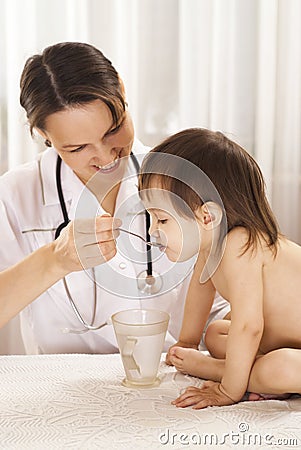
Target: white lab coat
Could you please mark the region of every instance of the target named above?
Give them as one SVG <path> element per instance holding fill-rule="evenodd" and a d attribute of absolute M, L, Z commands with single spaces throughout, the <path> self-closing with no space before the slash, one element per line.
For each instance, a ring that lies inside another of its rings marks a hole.
<path fill-rule="evenodd" d="M 1 211 L 0 224 L 0 265 L 1 270 L 13 264 L 41 246 L 53 240 L 56 228 L 62 221 L 62 213 L 58 198 L 55 179 L 56 153 L 53 149 L 48 149 L 40 155 L 36 161 L 23 165 L 1 177 L 0 184 L 0 207 Z M 61 280 L 21 312 L 21 329 L 26 353 L 52 353 L 69 352 L 106 353 L 118 351 L 112 326 L 107 326 L 95 332 L 88 332 L 84 334 L 62 334 L 62 328 L 83 329 L 70 306 L 62 281 Z M 104 287 L 98 287 L 98 299 L 95 325 L 106 322 L 114 312 L 124 309 L 147 307 L 167 310 L 171 315 L 167 345 L 171 344 L 177 336 L 181 322 L 181 315 L 187 282 L 165 294 L 151 299 L 140 299 L 136 286 L 136 275 L 146 268 L 145 261 L 136 263 L 130 261 L 121 245 L 123 240 L 129 244 L 128 235 L 121 235 L 119 239 L 121 249 L 110 263 L 98 267 L 96 271 L 98 284 L 103 285 L 102 280 L 106 280 Z M 93 309 L 93 283 L 87 273 L 83 271 L 70 274 L 66 278 L 73 298 L 81 314 L 89 324 Z M 78 204 L 84 186 L 68 166 L 63 163 L 61 170 L 62 186 L 70 220 L 77 218 Z M 135 177 L 122 183 L 115 210 L 119 210 L 127 196 L 131 196 L 137 192 Z M 145 221 L 144 214 L 139 214 L 135 221 L 135 231 L 145 237 Z M 131 197 L 131 209 L 122 218 L 124 226 L 135 217 L 135 203 Z M 160 266 L 164 268 L 169 264 L 164 256 L 160 261 L 154 264 L 154 270 L 160 272 Z M 140 153 L 147 150 L 136 140 L 133 151 Z M 140 240 L 134 244 L 141 249 L 141 257 L 145 256 L 144 245 Z M 131 283 L 128 290 L 130 299 L 127 298 L 127 287 L 123 282 L 129 279 Z M 135 175 L 134 167 L 130 168 Z M 113 294 L 117 289 L 118 295 Z"/>
<path fill-rule="evenodd" d="M 0 178 L 0 271 L 21 260 L 28 254 L 54 239 L 55 230 L 63 220 L 62 213 L 58 197 L 55 178 L 57 155 L 53 148 L 44 151 L 35 161 L 28 163 L 8 172 Z M 106 322 L 115 311 L 136 308 L 148 308 L 166 310 L 171 316 L 165 346 L 165 350 L 177 340 L 181 325 L 184 302 L 193 262 L 172 265 L 162 253 L 153 264 L 153 270 L 169 279 L 167 286 L 175 286 L 167 292 L 150 298 L 143 296 L 139 297 L 136 278 L 139 273 L 146 269 L 144 245 L 140 240 L 129 241 L 128 234 L 118 237 L 118 252 L 111 261 L 96 268 L 98 298 L 95 325 Z M 30 354 L 45 353 L 112 353 L 118 350 L 112 325 L 108 325 L 97 331 L 92 331 L 82 334 L 63 334 L 63 328 L 79 330 L 83 329 L 69 303 L 62 279 L 50 288 L 20 313 L 21 330 L 26 352 Z M 122 182 L 116 204 L 116 216 L 122 219 L 124 227 L 145 236 L 145 217 L 138 199 L 134 166 L 131 162 L 128 169 L 135 175 Z M 95 204 L 90 207 L 83 195 L 83 185 L 70 168 L 62 162 L 61 173 L 62 188 L 70 220 L 102 211 L 95 211 Z M 85 321 L 89 324 L 93 313 L 93 283 L 88 272 L 83 271 L 70 274 L 66 278 L 73 299 Z M 133 153 L 144 153 L 148 150 L 138 141 L 134 142 Z M 131 243 L 140 250 L 128 257 L 131 247 Z M 127 198 L 131 199 L 126 203 Z"/>

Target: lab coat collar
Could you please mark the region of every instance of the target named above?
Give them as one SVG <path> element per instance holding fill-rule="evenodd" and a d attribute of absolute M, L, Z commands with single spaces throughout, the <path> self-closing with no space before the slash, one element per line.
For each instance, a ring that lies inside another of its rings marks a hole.
<path fill-rule="evenodd" d="M 139 214 L 142 212 L 144 213 L 144 209 L 141 201 L 138 194 L 138 175 L 134 164 L 132 160 L 130 159 L 127 170 L 122 183 L 120 187 L 116 203 L 115 210 L 117 213 L 119 209 L 123 202 L 126 202 L 127 213 L 132 215 Z M 150 148 L 143 145 L 139 140 L 135 139 L 134 144 L 132 150 L 137 160 L 140 166 L 143 158 Z"/>
<path fill-rule="evenodd" d="M 127 212 L 131 214 L 136 214 L 141 208 L 141 202 L 138 195 L 138 179 L 134 164 L 130 159 L 122 184 L 121 184 L 116 201 L 115 210 L 118 217 L 118 212 L 122 207 L 123 203 L 127 204 L 126 205 Z"/>
<path fill-rule="evenodd" d="M 49 148 L 42 153 L 39 158 L 40 174 L 43 196 L 43 202 L 45 206 L 60 204 L 56 185 L 56 173 L 57 153 L 53 148 Z M 83 183 L 79 180 L 70 167 L 62 162 L 61 169 L 61 177 L 62 187 L 64 194 L 64 198 L 66 203 L 71 200 L 79 194 L 83 188 Z"/>

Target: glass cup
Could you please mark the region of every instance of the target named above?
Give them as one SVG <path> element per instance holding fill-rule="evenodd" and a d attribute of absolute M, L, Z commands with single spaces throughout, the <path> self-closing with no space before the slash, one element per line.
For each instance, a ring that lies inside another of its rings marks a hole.
<path fill-rule="evenodd" d="M 157 375 L 169 320 L 169 314 L 165 312 L 157 310 L 135 309 L 118 312 L 112 315 L 112 321 L 126 376 L 122 383 L 126 387 L 138 387 L 158 385 L 160 381 Z"/>

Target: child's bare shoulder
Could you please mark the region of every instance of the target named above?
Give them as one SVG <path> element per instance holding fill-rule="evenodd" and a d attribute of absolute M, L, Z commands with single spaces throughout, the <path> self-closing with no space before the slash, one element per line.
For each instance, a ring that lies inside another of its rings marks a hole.
<path fill-rule="evenodd" d="M 248 248 L 247 245 L 249 241 L 249 234 L 247 230 L 243 227 L 235 227 L 228 233 L 225 239 L 225 243 L 223 259 L 226 262 L 230 260 L 239 259 L 241 263 L 243 259 L 244 260 L 256 259 L 261 258 L 263 255 L 261 244 L 255 247 L 253 245 Z"/>
<path fill-rule="evenodd" d="M 249 235 L 246 229 L 242 227 L 236 227 L 228 233 L 224 249 L 224 251 L 219 268 L 220 272 L 227 278 L 228 283 L 232 282 L 234 286 L 239 278 L 248 276 L 252 273 L 259 273 L 264 263 L 264 253 L 261 245 L 257 245 L 255 249 L 253 246 L 247 247 L 249 239 Z"/>
<path fill-rule="evenodd" d="M 248 231 L 243 227 L 235 227 L 228 233 L 225 239 L 225 251 L 228 250 L 236 250 L 242 252 L 246 245 L 248 241 L 249 237 Z"/>

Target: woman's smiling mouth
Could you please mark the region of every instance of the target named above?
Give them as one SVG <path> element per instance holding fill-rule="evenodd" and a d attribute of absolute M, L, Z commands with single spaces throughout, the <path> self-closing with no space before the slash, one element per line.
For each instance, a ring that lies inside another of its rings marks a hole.
<path fill-rule="evenodd" d="M 99 165 L 95 165 L 93 166 L 97 168 L 98 172 L 99 171 L 103 173 L 109 173 L 113 171 L 119 166 L 120 162 L 120 158 L 118 155 L 115 160 L 108 164 L 103 166 Z"/>

